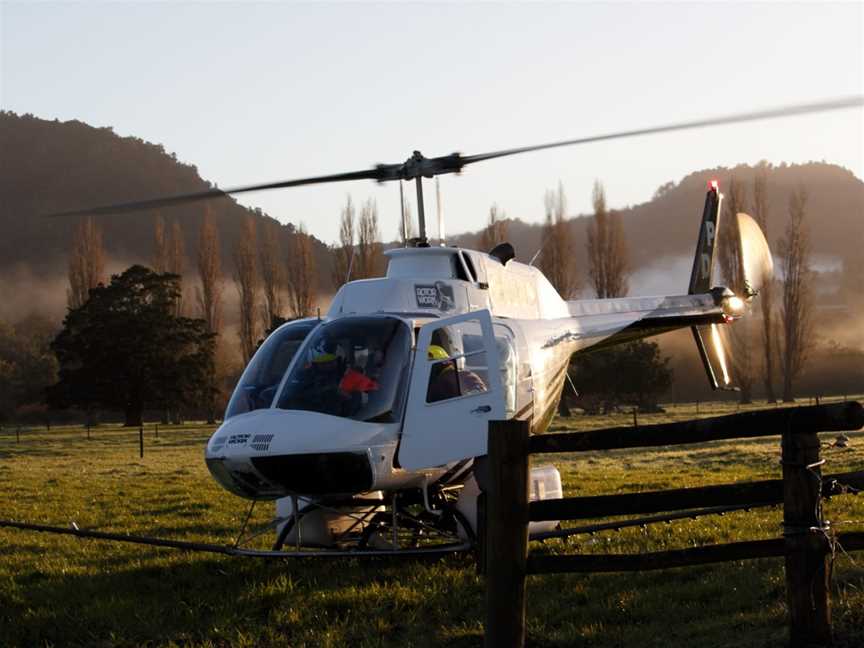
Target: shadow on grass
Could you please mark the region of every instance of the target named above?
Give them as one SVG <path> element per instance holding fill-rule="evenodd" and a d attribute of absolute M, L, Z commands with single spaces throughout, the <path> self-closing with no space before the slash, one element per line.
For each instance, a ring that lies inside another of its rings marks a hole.
<path fill-rule="evenodd" d="M 159 645 L 173 642 L 184 644 L 211 642 L 217 645 L 234 645 L 240 637 L 254 638 L 251 645 L 320 645 L 316 639 L 331 638 L 327 645 L 442 645 L 434 636 L 455 610 L 462 610 L 468 621 L 476 621 L 481 596 L 477 584 L 468 592 L 445 587 L 423 588 L 422 597 L 402 595 L 401 579 L 415 568 L 437 577 L 436 563 L 399 560 L 347 560 L 262 561 L 238 559 L 202 558 L 196 555 L 185 562 L 171 560 L 171 564 L 137 567 L 139 559 L 127 558 L 128 568 L 102 563 L 86 575 L 46 574 L 36 570 L 15 575 L 18 596 L 0 596 L 0 633 L 6 646 L 56 645 Z M 469 639 L 456 645 L 478 645 L 480 640 Z M 388 628 L 386 642 L 375 628 Z M 446 562 L 459 566 L 460 560 Z"/>
<path fill-rule="evenodd" d="M 87 574 L 44 573 L 34 569 L 16 574 L 14 594 L 0 593 L 0 634 L 7 646 L 54 645 L 235 645 L 245 638 L 247 645 L 330 646 L 481 646 L 484 608 L 483 580 L 475 576 L 470 557 L 451 557 L 445 560 L 343 559 L 268 561 L 211 557 L 149 549 L 133 555 L 109 555 L 94 561 Z M 779 647 L 786 643 L 782 566 L 778 560 L 637 574 L 565 575 L 529 578 L 527 599 L 528 647 L 633 646 Z M 860 630 L 839 627 L 838 646 L 860 645 Z"/>

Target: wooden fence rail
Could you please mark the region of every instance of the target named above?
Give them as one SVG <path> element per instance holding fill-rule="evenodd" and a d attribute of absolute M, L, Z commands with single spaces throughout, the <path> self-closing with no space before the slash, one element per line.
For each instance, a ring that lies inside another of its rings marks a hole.
<path fill-rule="evenodd" d="M 838 541 L 846 551 L 864 549 L 864 532 L 834 534 L 822 516 L 821 499 L 864 488 L 864 471 L 822 476 L 818 432 L 855 430 L 864 427 L 864 407 L 855 402 L 819 406 L 776 409 L 674 423 L 530 437 L 527 421 L 493 421 L 489 428 L 488 478 L 481 499 L 481 569 L 486 575 L 486 647 L 524 647 L 525 638 L 525 578 L 532 573 L 643 571 L 766 557 L 784 557 L 791 645 L 827 645 L 831 639 L 829 586 L 831 549 Z M 671 490 L 529 502 L 529 457 L 531 453 L 574 452 L 683 444 L 781 435 L 782 479 Z M 783 537 L 640 554 L 584 555 L 531 555 L 528 550 L 528 521 L 581 519 L 729 506 L 759 506 L 783 503 Z"/>
<path fill-rule="evenodd" d="M 530 437 L 530 453 L 576 452 L 702 443 L 711 441 L 739 439 L 802 433 L 841 431 L 860 428 L 864 423 L 864 408 L 859 402 L 851 402 L 819 406 L 794 407 L 771 410 L 765 410 L 671 423 L 613 428 L 576 433 L 570 432 L 548 434 Z"/>
<path fill-rule="evenodd" d="M 642 514 L 691 508 L 702 508 L 724 506 L 748 505 L 754 507 L 784 503 L 784 480 L 778 479 L 733 484 L 608 495 L 575 497 L 531 502 L 529 521 L 590 519 L 624 515 Z M 826 475 L 822 478 L 824 484 L 822 496 L 827 497 L 843 494 L 843 484 L 864 491 L 864 471 Z"/>

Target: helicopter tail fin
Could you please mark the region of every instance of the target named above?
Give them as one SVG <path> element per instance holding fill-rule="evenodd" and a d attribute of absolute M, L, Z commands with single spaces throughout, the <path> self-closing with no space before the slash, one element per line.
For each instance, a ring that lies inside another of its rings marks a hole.
<path fill-rule="evenodd" d="M 721 206 L 723 198 L 716 181 L 712 181 L 707 192 L 697 247 L 689 284 L 689 294 L 708 293 L 712 287 L 714 260 L 717 247 L 717 234 L 719 226 Z"/>
<path fill-rule="evenodd" d="M 703 294 L 711 291 L 714 277 L 714 263 L 717 245 L 723 196 L 716 181 L 711 181 L 708 188 L 689 285 L 688 294 Z M 691 327 L 692 334 L 712 389 L 731 389 L 731 379 L 729 374 L 724 345 L 716 324 Z"/>
<path fill-rule="evenodd" d="M 735 238 L 726 248 L 728 256 L 727 271 L 730 275 L 721 279 L 732 291 L 714 286 L 714 263 L 720 231 L 720 215 L 723 196 L 719 193 L 717 183 L 712 181 L 709 186 L 689 289 L 690 294 L 713 293 L 718 292 L 735 305 L 735 313 L 729 320 L 737 319 L 747 313 L 748 306 L 766 283 L 773 280 L 773 259 L 768 243 L 761 228 L 753 218 L 744 213 L 734 214 L 729 227 L 724 226 L 724 234 Z M 692 326 L 693 336 L 713 389 L 735 389 L 730 378 L 724 339 L 733 345 L 744 344 L 748 334 L 739 329 L 741 335 L 730 335 L 730 329 L 714 323 L 709 326 Z M 735 354 L 736 360 L 747 362 L 743 357 L 748 355 L 743 346 L 741 352 Z"/>

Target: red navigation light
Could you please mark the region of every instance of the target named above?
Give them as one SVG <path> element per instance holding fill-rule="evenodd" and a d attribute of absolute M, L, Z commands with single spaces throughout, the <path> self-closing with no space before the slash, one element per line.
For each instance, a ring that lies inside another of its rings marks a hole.
<path fill-rule="evenodd" d="M 719 184 L 717 180 L 711 180 L 709 183 L 709 188 L 714 190 L 717 191 L 719 190 Z"/>

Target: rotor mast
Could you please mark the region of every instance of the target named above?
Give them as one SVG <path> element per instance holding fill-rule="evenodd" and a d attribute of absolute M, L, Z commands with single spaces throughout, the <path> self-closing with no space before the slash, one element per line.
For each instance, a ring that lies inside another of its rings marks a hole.
<path fill-rule="evenodd" d="M 418 222 L 419 233 L 415 245 L 419 247 L 429 247 L 429 242 L 426 229 L 425 209 L 422 185 L 423 178 L 432 178 L 444 173 L 460 173 L 465 163 L 465 159 L 459 153 L 433 158 L 427 158 L 419 151 L 414 151 L 412 156 L 402 164 L 384 165 L 378 165 L 375 169 L 376 174 L 374 179 L 380 182 L 391 180 L 414 180 L 417 194 Z"/>

